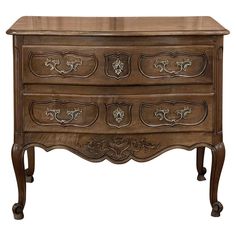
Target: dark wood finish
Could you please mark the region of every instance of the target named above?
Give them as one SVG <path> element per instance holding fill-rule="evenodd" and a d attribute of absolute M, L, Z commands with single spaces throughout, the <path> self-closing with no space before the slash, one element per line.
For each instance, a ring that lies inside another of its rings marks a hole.
<path fill-rule="evenodd" d="M 18 203 L 14 204 L 13 207 L 14 218 L 17 219 L 22 219 L 24 216 L 23 211 L 26 200 L 26 180 L 25 176 L 24 159 L 24 150 L 22 145 L 18 144 L 15 143 L 12 148 L 12 159 L 13 165 L 15 172 L 17 181 L 18 189 Z"/>
<path fill-rule="evenodd" d="M 26 178 L 26 182 L 32 183 L 34 180 L 33 176 L 35 168 L 35 151 L 34 147 L 30 147 L 27 149 L 28 161 L 28 167 L 25 171 Z"/>
<path fill-rule="evenodd" d="M 18 202 L 12 207 L 15 219 L 22 219 L 26 196 L 26 182 L 32 182 L 35 162 L 33 147 L 37 146 L 49 151 L 56 148 L 64 148 L 91 162 L 98 162 L 107 159 L 116 164 L 125 163 L 131 159 L 141 162 L 148 161 L 173 148 L 182 148 L 188 150 L 197 149 L 197 162 L 198 180 L 204 180 L 206 171 L 203 166 L 205 146 L 212 150 L 212 165 L 210 187 L 210 200 L 212 207 L 212 216 L 219 216 L 223 208 L 217 197 L 219 179 L 224 160 L 224 149 L 222 133 L 222 81 L 223 35 L 230 33 L 210 17 L 115 17 L 111 18 L 73 17 L 22 17 L 7 32 L 13 34 L 14 44 L 14 143 L 12 151 L 12 158 L 18 186 L 19 194 Z M 24 150 L 28 152 L 28 169 L 24 167 Z"/>
<path fill-rule="evenodd" d="M 218 186 L 220 177 L 224 162 L 225 158 L 225 150 L 224 143 L 222 142 L 217 144 L 216 144 L 214 148 L 212 148 L 212 167 L 211 171 L 210 190 L 210 200 L 212 207 L 212 211 L 211 215 L 215 217 L 221 216 L 220 215 L 220 213 L 223 209 L 223 205 L 219 202 L 217 198 Z"/>
<path fill-rule="evenodd" d="M 205 176 L 203 175 L 205 175 L 207 170 L 206 169 L 203 165 L 204 165 L 204 159 L 205 147 L 201 147 L 197 148 L 197 169 L 198 173 L 197 180 L 201 181 L 206 180 Z"/>

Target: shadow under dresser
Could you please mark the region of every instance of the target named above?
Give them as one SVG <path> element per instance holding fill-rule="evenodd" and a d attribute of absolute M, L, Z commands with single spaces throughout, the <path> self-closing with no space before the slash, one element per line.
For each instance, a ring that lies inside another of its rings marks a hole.
<path fill-rule="evenodd" d="M 33 182 L 34 164 L 34 146 L 40 147 L 48 151 L 57 148 L 64 148 L 91 162 L 99 162 L 105 159 L 117 164 L 125 163 L 131 159 L 141 162 L 148 161 L 172 148 L 197 149 L 197 162 L 198 180 L 205 180 L 204 154 L 205 146 L 212 150 L 212 164 L 210 184 L 210 201 L 212 208 L 212 216 L 220 216 L 223 207 L 217 198 L 218 184 L 224 161 L 225 152 L 222 135 L 222 81 L 223 35 L 230 33 L 211 17 L 44 17 L 21 17 L 6 33 L 13 35 L 14 65 L 14 142 L 12 150 L 12 158 L 19 191 L 18 201 L 13 207 L 14 219 L 22 219 L 26 198 L 26 182 Z M 27 149 L 28 157 L 28 169 L 24 164 L 24 153 Z"/>

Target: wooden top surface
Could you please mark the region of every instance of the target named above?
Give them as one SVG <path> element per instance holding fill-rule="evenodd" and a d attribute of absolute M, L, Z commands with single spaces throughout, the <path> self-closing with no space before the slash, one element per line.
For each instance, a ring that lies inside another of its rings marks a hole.
<path fill-rule="evenodd" d="M 212 18 L 204 16 L 194 17 L 50 17 L 30 16 L 26 16 L 19 19 L 7 32 L 8 34 L 17 35 L 77 35 L 100 36 L 139 36 L 178 35 L 222 35 L 229 34 L 229 31 L 227 30 Z"/>

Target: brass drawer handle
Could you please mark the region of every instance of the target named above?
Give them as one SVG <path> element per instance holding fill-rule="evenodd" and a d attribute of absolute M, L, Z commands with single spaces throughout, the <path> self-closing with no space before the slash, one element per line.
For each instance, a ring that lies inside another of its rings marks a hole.
<path fill-rule="evenodd" d="M 62 75 L 68 74 L 73 71 L 77 71 L 78 66 L 82 65 L 82 61 L 81 58 L 79 58 L 73 61 L 66 61 L 66 64 L 69 68 L 66 70 L 61 70 L 56 67 L 61 64 L 61 61 L 59 59 L 47 58 L 44 64 L 45 64 L 46 67 L 50 67 L 51 72 L 52 71 L 55 70 L 57 72 Z"/>
<path fill-rule="evenodd" d="M 161 72 L 165 72 L 169 74 L 175 75 L 180 73 L 181 72 L 186 71 L 188 67 L 190 67 L 192 65 L 192 61 L 189 59 L 188 59 L 181 61 L 176 61 L 176 66 L 180 69 L 178 70 L 170 70 L 167 68 L 169 63 L 169 61 L 167 60 L 161 60 L 158 58 L 157 58 L 154 64 L 154 67 L 158 69 L 160 73 Z"/>
<path fill-rule="evenodd" d="M 164 120 L 170 123 L 174 124 L 186 118 L 188 114 L 191 114 L 192 112 L 191 108 L 187 107 L 182 108 L 184 109 L 177 110 L 175 111 L 176 117 L 172 118 L 174 117 L 169 118 L 171 117 L 168 118 L 168 113 L 169 115 L 170 110 L 166 108 L 157 108 L 155 112 L 154 111 L 154 116 L 158 118 L 160 121 Z"/>
<path fill-rule="evenodd" d="M 50 120 L 56 120 L 58 123 L 64 125 L 62 124 L 67 124 L 75 120 L 79 117 L 82 112 L 82 110 L 78 108 L 77 110 L 76 108 L 73 110 L 67 110 L 66 113 L 67 114 L 69 118 L 67 119 L 61 119 L 58 117 L 61 112 L 61 110 L 59 109 L 51 109 L 47 108 L 46 115 L 50 117 Z"/>

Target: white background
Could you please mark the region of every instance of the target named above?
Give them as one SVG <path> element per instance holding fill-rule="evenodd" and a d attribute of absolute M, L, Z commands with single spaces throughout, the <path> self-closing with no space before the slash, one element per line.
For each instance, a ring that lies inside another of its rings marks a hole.
<path fill-rule="evenodd" d="M 0 15 L 0 113 L 1 122 L 0 143 L 0 234 L 5 236 L 12 235 L 24 236 L 61 235 L 103 236 L 142 235 L 179 235 L 183 236 L 208 235 L 236 235 L 235 217 L 236 209 L 235 201 L 236 197 L 235 185 L 236 179 L 235 124 L 235 90 L 236 84 L 235 71 L 236 39 L 234 33 L 236 26 L 234 1 L 202 0 L 193 1 L 187 0 L 148 0 L 140 1 L 116 0 L 104 1 L 68 0 L 64 1 L 54 0 L 41 1 L 23 0 L 9 0 L 1 2 Z M 12 38 L 4 33 L 22 15 L 91 16 L 171 16 L 208 15 L 213 17 L 231 31 L 231 35 L 225 37 L 224 58 L 224 140 L 226 147 L 226 160 L 222 174 L 219 189 L 219 199 L 225 206 L 220 218 L 214 218 L 210 216 L 211 209 L 209 201 L 209 177 L 211 161 L 210 150 L 206 152 L 207 181 L 199 183 L 196 179 L 197 173 L 195 167 L 195 151 L 189 152 L 179 149 L 168 152 L 149 162 L 141 164 L 131 161 L 124 165 L 114 165 L 106 161 L 96 164 L 88 162 L 64 150 L 57 150 L 47 153 L 40 149 L 36 149 L 36 163 L 35 182 L 27 185 L 27 203 L 24 211 L 25 217 L 22 221 L 14 220 L 11 210 L 12 204 L 17 201 L 17 188 L 10 155 L 13 138 L 13 107 Z"/>

